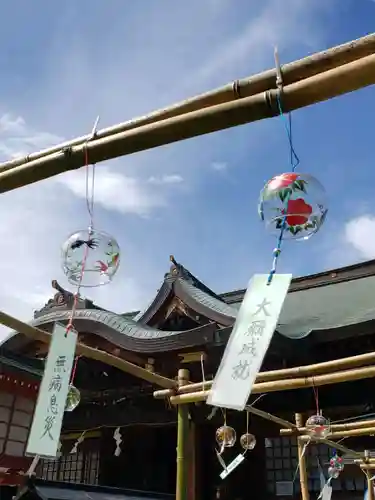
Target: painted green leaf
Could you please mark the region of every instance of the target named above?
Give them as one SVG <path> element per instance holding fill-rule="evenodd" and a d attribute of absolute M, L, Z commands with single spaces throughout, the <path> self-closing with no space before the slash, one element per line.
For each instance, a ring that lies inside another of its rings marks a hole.
<path fill-rule="evenodd" d="M 297 180 L 293 183 L 292 187 L 293 185 L 294 190 L 298 190 L 306 193 L 305 185 L 305 181 L 301 179 L 302 180 Z"/>
<path fill-rule="evenodd" d="M 288 188 L 284 189 L 279 192 L 279 196 L 280 200 L 284 203 L 285 199 L 286 201 L 288 197 L 289 198 L 292 193 L 292 189 Z"/>

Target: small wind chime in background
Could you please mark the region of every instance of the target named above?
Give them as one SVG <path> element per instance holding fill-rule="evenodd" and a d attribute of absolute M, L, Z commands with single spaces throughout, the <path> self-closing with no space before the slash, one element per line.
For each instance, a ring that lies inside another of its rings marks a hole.
<path fill-rule="evenodd" d="M 305 424 L 306 430 L 312 441 L 318 441 L 327 437 L 330 433 L 331 427 L 329 419 L 325 418 L 322 413 L 319 403 L 319 395 L 317 387 L 313 386 L 313 390 L 316 408 L 316 413 L 308 418 Z"/>
<path fill-rule="evenodd" d="M 218 428 L 215 435 L 217 444 L 219 446 L 219 450 L 216 449 L 216 452 L 218 460 L 223 469 L 220 475 L 221 479 L 225 479 L 245 458 L 246 453 L 253 450 L 256 445 L 256 437 L 249 432 L 249 412 L 246 410 L 246 432 L 240 436 L 240 446 L 244 451 L 238 455 L 230 464 L 226 465 L 222 455 L 227 448 L 232 448 L 235 446 L 237 439 L 236 430 L 232 427 L 227 425 L 226 416 L 226 410 L 223 411 L 224 421 L 224 425 Z"/>
<path fill-rule="evenodd" d="M 86 193 L 86 202 L 89 215 L 89 224 L 87 229 L 78 231 L 72 234 L 64 244 L 62 250 L 62 268 L 67 277 L 68 281 L 76 287 L 73 304 L 67 327 L 56 322 L 53 332 L 35 412 L 27 446 L 26 454 L 54 458 L 58 455 L 63 416 L 65 411 L 70 412 L 76 408 L 80 401 L 80 391 L 73 385 L 80 356 L 75 356 L 77 340 L 77 333 L 74 329 L 74 318 L 81 287 L 89 287 L 98 286 L 110 283 L 118 269 L 120 261 L 120 249 L 115 239 L 106 233 L 98 231 L 94 228 L 94 216 L 95 165 L 90 169 L 88 153 L 88 142 L 95 137 L 99 116 L 84 147 L 85 161 Z M 72 451 L 76 452 L 79 444 L 83 441 L 86 433 L 82 433 Z"/>
<path fill-rule="evenodd" d="M 332 488 L 331 483 L 334 479 L 338 479 L 341 473 L 344 469 L 344 462 L 341 456 L 340 457 L 334 449 L 333 454 L 329 461 L 328 474 L 328 480 L 322 471 L 321 472 L 322 477 L 321 478 L 321 491 L 318 497 L 318 500 L 322 499 L 323 500 L 331 498 L 332 492 Z"/>

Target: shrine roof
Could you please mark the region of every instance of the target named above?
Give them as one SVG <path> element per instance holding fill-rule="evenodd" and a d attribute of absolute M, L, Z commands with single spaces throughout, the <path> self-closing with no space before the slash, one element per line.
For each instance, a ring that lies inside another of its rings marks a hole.
<path fill-rule="evenodd" d="M 33 375 L 37 377 L 41 377 L 43 372 L 43 362 L 40 360 L 32 359 L 16 354 L 17 353 L 7 351 L 1 348 L 0 351 L 0 372 L 2 366 L 7 366 L 13 369 L 20 371 L 26 372 Z"/>
<path fill-rule="evenodd" d="M 89 332 L 103 338 L 113 345 L 129 351 L 148 354 L 179 350 L 206 345 L 220 345 L 226 341 L 236 318 L 245 290 L 241 290 L 220 295 L 216 294 L 200 281 L 185 268 L 171 259 L 173 263 L 170 272 L 166 274 L 163 283 L 152 302 L 144 312 L 136 314 L 132 313 L 120 315 L 99 308 L 89 301 L 82 299 L 75 313 L 75 326 L 79 332 Z M 294 278 L 284 305 L 276 331 L 284 336 L 298 338 L 304 337 L 313 332 L 318 335 L 320 331 L 334 330 L 375 320 L 375 310 L 373 297 L 375 297 L 375 260 L 296 279 Z M 171 296 L 176 297 L 188 307 L 209 319 L 208 323 L 192 329 L 179 331 L 162 330 L 148 324 L 168 301 Z M 68 321 L 70 313 L 69 294 L 54 283 L 60 293 L 65 293 L 65 305 L 61 304 L 59 297 L 52 303 L 48 303 L 44 309 L 36 313 L 31 325 L 45 328 L 57 321 L 64 323 Z M 17 350 L 20 341 L 29 342 L 14 331 L 3 343 L 10 350 Z"/>

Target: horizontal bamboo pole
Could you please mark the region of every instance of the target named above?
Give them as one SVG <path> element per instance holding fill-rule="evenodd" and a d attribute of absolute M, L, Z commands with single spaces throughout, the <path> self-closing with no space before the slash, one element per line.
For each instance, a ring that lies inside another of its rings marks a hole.
<path fill-rule="evenodd" d="M 299 378 L 268 382 L 259 383 L 255 383 L 252 390 L 252 394 L 265 393 L 314 387 L 365 379 L 375 377 L 375 366 L 371 366 L 349 370 L 312 377 Z M 172 404 L 181 404 L 192 403 L 206 400 L 210 391 L 202 391 L 198 392 L 171 396 L 169 399 Z"/>
<path fill-rule="evenodd" d="M 330 438 L 328 439 L 334 439 L 360 436 L 370 436 L 375 434 L 375 427 L 366 427 L 364 428 L 360 428 L 356 429 L 335 431 L 330 433 L 328 437 Z"/>
<path fill-rule="evenodd" d="M 349 430 L 365 428 L 375 427 L 375 419 L 368 420 L 355 422 L 339 424 L 332 424 L 330 427 L 331 432 L 347 431 Z M 307 427 L 300 427 L 302 428 L 292 430 L 288 429 L 281 429 L 280 434 L 282 435 L 303 434 L 307 434 Z"/>
<path fill-rule="evenodd" d="M 349 368 L 359 367 L 375 361 L 375 352 L 372 352 L 315 364 L 270 371 L 263 372 L 259 372 L 256 378 L 256 382 L 275 381 L 283 379 L 306 376 L 312 376 L 320 374 L 325 374 Z M 204 382 L 192 383 L 182 387 L 177 391 L 178 395 L 212 388 L 212 381 L 206 381 Z M 166 389 L 167 390 L 159 390 L 154 392 L 154 398 L 161 399 L 171 396 L 176 395 L 175 391 Z"/>
<path fill-rule="evenodd" d="M 0 194 L 53 176 L 64 172 L 82 167 L 85 162 L 85 149 L 87 148 L 90 163 L 98 163 L 103 161 L 187 139 L 278 115 L 277 91 L 271 90 L 229 103 L 221 104 L 175 117 L 92 141 L 30 162 L 0 173 Z M 375 54 L 366 57 L 284 87 L 283 98 L 283 107 L 286 112 L 314 104 L 367 86 L 375 83 Z"/>
<path fill-rule="evenodd" d="M 142 126 L 216 105 L 221 104 L 260 93 L 276 87 L 276 68 L 242 79 L 213 90 L 151 113 L 101 130 L 96 133 L 95 137 L 99 139 Z M 283 84 L 288 85 L 323 72 L 362 58 L 375 53 L 375 33 L 363 37 L 284 65 L 282 67 Z M 65 148 L 81 145 L 91 139 L 91 135 L 85 135 L 29 155 L 4 162 L 0 166 L 0 172 L 8 170 L 60 151 Z"/>
<path fill-rule="evenodd" d="M 375 466 L 375 458 L 366 458 L 366 463 L 370 464 L 374 464 Z M 355 459 L 354 462 L 355 464 L 359 464 L 363 463 L 363 460 Z"/>
<path fill-rule="evenodd" d="M 367 463 L 361 463 L 360 466 L 361 469 L 366 470 L 374 470 L 375 468 L 375 464 Z"/>
<path fill-rule="evenodd" d="M 80 343 L 77 343 L 76 353 L 88 358 L 97 360 L 109 365 L 115 367 L 124 372 L 159 386 L 166 388 L 170 388 L 176 385 L 175 381 L 157 374 L 151 372 L 143 368 L 118 357 L 114 356 L 103 351 L 86 346 Z M 45 343 L 50 343 L 51 338 L 51 334 L 21 321 L 1 311 L 0 312 L 0 323 L 24 335 L 29 338 Z"/>

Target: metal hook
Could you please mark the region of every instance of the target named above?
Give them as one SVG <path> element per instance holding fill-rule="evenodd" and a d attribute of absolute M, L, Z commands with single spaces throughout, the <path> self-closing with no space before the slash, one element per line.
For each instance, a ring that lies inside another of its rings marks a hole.
<path fill-rule="evenodd" d="M 277 46 L 275 46 L 274 49 L 274 56 L 276 71 L 276 85 L 280 93 L 281 94 L 283 90 L 283 80 L 278 50 Z"/>
<path fill-rule="evenodd" d="M 89 136 L 88 141 L 94 139 L 96 137 L 97 133 L 98 124 L 100 119 L 100 116 L 98 115 L 94 123 L 94 125 L 91 132 L 90 137 Z"/>

